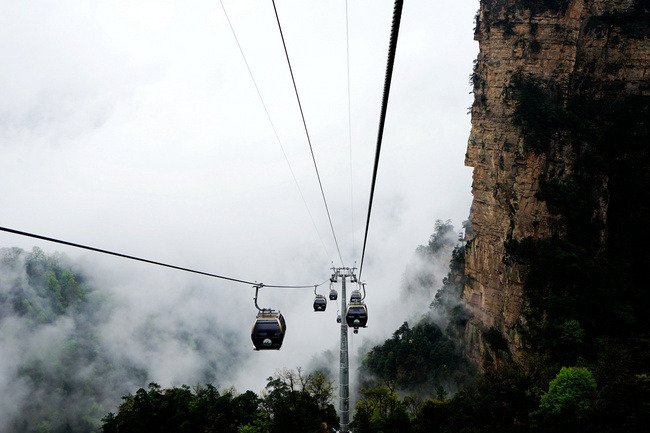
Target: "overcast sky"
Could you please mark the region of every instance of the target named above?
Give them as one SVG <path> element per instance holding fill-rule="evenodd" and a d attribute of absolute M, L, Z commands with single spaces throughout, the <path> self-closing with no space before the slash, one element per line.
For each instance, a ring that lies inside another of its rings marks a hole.
<path fill-rule="evenodd" d="M 273 284 L 309 284 L 327 279 L 331 260 L 338 263 L 302 125 L 270 0 L 223 0 L 325 246 L 313 226 L 247 72 L 218 0 L 206 1 L 81 1 L 65 0 L 29 2 L 4 0 L 0 1 L 0 186 L 0 225 L 221 274 Z M 416 245 L 427 241 L 436 219 L 451 219 L 457 227 L 467 218 L 471 199 L 471 169 L 462 165 L 470 126 L 468 110 L 472 100 L 468 80 L 478 48 L 471 32 L 478 1 L 439 0 L 405 0 L 363 278 L 368 283 L 369 328 L 353 338 L 356 346 L 365 337 L 388 337 L 405 316 L 395 313 L 399 281 Z M 345 265 L 359 261 L 377 130 L 393 6 L 392 0 L 349 0 L 349 23 L 353 209 L 350 200 L 345 0 L 277 0 L 277 6 Z M 189 320 L 201 307 L 241 334 L 241 346 L 250 346 L 250 326 L 255 313 L 250 287 L 170 271 L 0 233 L 0 247 L 37 245 L 49 252 L 60 251 L 85 264 L 104 287 L 127 301 L 132 321 L 161 306 L 192 302 L 193 308 L 183 308 Z M 280 353 L 254 353 L 229 379 L 239 387 L 262 388 L 265 378 L 278 368 L 305 365 L 313 355 L 336 346 L 338 335 L 333 304 L 320 317 L 311 311 L 312 293 L 268 291 L 261 295 L 261 304 L 282 309 L 289 327 Z M 193 378 L 175 375 L 174 364 L 157 378 L 163 385 Z"/>

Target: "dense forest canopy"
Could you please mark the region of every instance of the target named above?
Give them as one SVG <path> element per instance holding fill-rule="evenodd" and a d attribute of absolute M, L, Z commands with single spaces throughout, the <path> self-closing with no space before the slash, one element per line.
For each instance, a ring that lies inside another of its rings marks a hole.
<path fill-rule="evenodd" d="M 163 389 L 153 382 L 147 389 L 140 388 L 134 395 L 126 395 L 116 414 L 110 413 L 103 420 L 102 431 L 106 433 L 193 432 L 256 433 L 318 433 L 323 431 L 323 424 L 327 425 L 326 432 L 338 427 L 338 418 L 332 402 L 333 383 L 320 370 L 306 375 L 300 370 L 283 370 L 270 378 L 261 396 L 250 391 L 240 394 L 231 389 L 220 391 L 211 385 L 190 387 L 186 386 Z"/>

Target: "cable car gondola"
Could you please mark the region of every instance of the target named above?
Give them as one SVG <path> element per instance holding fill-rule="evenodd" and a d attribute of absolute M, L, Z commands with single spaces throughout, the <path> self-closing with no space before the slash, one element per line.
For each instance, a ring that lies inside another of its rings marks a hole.
<path fill-rule="evenodd" d="M 313 307 L 315 312 L 321 312 L 326 310 L 327 303 L 327 299 L 322 295 L 316 295 L 315 299 L 314 300 Z"/>
<path fill-rule="evenodd" d="M 364 303 L 360 302 L 351 302 L 347 309 L 346 317 L 346 321 L 348 326 L 354 328 L 354 333 L 358 333 L 358 328 L 362 327 L 366 327 L 368 318 L 368 312 L 367 307 Z"/>
<path fill-rule="evenodd" d="M 255 350 L 280 350 L 286 331 L 286 323 L 284 318 L 280 312 L 272 309 L 264 309 L 259 307 L 257 301 L 259 289 L 263 286 L 256 284 L 255 289 L 254 305 L 258 310 L 251 333 L 251 338 Z"/>
<path fill-rule="evenodd" d="M 252 341 L 256 350 L 280 350 L 286 331 L 286 323 L 284 318 L 280 312 L 268 309 L 263 309 L 257 314 L 251 334 Z"/>
<path fill-rule="evenodd" d="M 362 298 L 359 290 L 353 290 L 350 296 L 350 303 L 360 303 Z"/>
<path fill-rule="evenodd" d="M 337 300 L 338 296 L 338 292 L 334 289 L 331 289 L 329 295 L 329 299 L 333 301 Z"/>

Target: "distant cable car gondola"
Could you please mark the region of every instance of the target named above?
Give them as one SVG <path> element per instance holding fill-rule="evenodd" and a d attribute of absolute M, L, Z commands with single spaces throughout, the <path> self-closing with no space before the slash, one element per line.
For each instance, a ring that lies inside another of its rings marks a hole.
<path fill-rule="evenodd" d="M 258 291 L 261 286 L 255 286 L 255 293 L 254 302 L 255 306 L 258 310 L 251 333 L 251 338 L 255 350 L 280 350 L 286 331 L 286 323 L 284 318 L 280 312 L 270 309 L 263 309 L 259 307 L 257 301 Z"/>
<path fill-rule="evenodd" d="M 327 299 L 322 295 L 316 295 L 315 299 L 314 300 L 313 307 L 315 312 L 324 311 L 326 310 L 327 303 Z"/>
<path fill-rule="evenodd" d="M 338 292 L 334 289 L 331 289 L 329 295 L 329 299 L 333 301 L 337 300 L 338 296 Z"/>
<path fill-rule="evenodd" d="M 350 296 L 350 303 L 354 303 L 361 302 L 362 296 L 361 298 L 361 294 L 359 290 L 353 290 Z"/>
<path fill-rule="evenodd" d="M 364 303 L 360 302 L 351 302 L 347 310 L 346 316 L 346 320 L 348 327 L 354 328 L 354 333 L 358 333 L 358 328 L 362 327 L 366 327 L 368 318 L 368 312 L 367 307 Z"/>

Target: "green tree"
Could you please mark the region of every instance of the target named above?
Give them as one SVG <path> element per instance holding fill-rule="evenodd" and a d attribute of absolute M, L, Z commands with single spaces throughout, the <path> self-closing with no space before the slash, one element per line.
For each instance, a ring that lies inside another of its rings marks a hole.
<path fill-rule="evenodd" d="M 387 340 L 381 345 L 375 346 L 365 357 L 362 365 L 365 371 L 371 373 L 382 381 L 393 383 L 401 389 L 410 388 L 417 386 L 428 388 L 444 376 L 449 376 L 452 369 L 464 366 L 465 362 L 461 357 L 452 342 L 436 324 L 422 320 L 412 328 L 405 322 L 394 333 L 391 339 Z"/>
<path fill-rule="evenodd" d="M 338 420 L 335 409 L 329 400 L 331 396 L 331 383 L 327 383 L 326 379 L 317 374 L 304 376 L 300 368 L 296 371 L 290 370 L 284 370 L 268 378 L 263 405 L 271 420 L 270 433 L 303 433 L 318 432 L 322 423 L 326 422 L 329 426 L 338 426 Z"/>
<path fill-rule="evenodd" d="M 66 269 L 61 274 L 59 281 L 60 283 L 63 306 L 67 307 L 79 301 L 83 300 L 84 294 L 82 289 L 74 274 L 70 270 Z"/>
<path fill-rule="evenodd" d="M 437 400 L 428 400 L 423 404 L 418 413 L 414 423 L 414 431 L 417 433 L 429 433 L 441 430 L 448 422 L 450 416 L 449 403 L 445 401 Z"/>
<path fill-rule="evenodd" d="M 591 414 L 595 402 L 597 386 L 592 374 L 586 367 L 563 367 L 555 378 L 550 382 L 548 391 L 541 398 L 538 414 L 547 422 L 551 424 L 560 424 L 579 425 Z"/>
<path fill-rule="evenodd" d="M 361 433 L 367 432 L 398 433 L 407 433 L 411 431 L 411 422 L 407 410 L 407 404 L 401 401 L 395 389 L 385 386 L 379 386 L 360 390 L 362 397 L 357 403 L 355 409 L 355 416 L 351 426 L 355 431 Z"/>
<path fill-rule="evenodd" d="M 321 371 L 317 371 L 310 374 L 309 375 L 305 384 L 305 390 L 315 399 L 318 406 L 321 411 L 326 410 L 331 403 L 333 392 L 333 382 L 327 378 L 327 376 Z"/>
<path fill-rule="evenodd" d="M 430 237 L 428 243 L 425 245 L 419 245 L 416 249 L 416 254 L 422 257 L 429 257 L 433 256 L 445 248 L 454 248 L 458 242 L 454 227 L 450 219 L 444 222 L 440 220 L 436 220 L 434 228 L 434 232 Z"/>
<path fill-rule="evenodd" d="M 49 296 L 53 303 L 53 308 L 57 314 L 62 314 L 65 309 L 63 297 L 61 291 L 61 286 L 54 272 L 47 272 L 46 276 L 47 280 L 47 292 Z"/>

